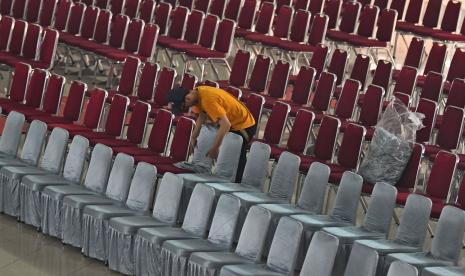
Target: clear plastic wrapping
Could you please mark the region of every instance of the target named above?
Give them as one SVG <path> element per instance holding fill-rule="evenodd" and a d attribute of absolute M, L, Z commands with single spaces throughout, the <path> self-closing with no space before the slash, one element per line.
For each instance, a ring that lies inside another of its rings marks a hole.
<path fill-rule="evenodd" d="M 421 120 L 425 117 L 421 114 L 412 112 L 400 101 L 395 98 L 388 106 L 378 122 L 371 142 L 367 153 L 360 166 L 359 173 L 363 176 L 364 180 L 373 183 L 384 182 L 395 185 L 400 178 L 408 162 L 411 155 L 416 137 L 416 132 L 423 126 Z"/>

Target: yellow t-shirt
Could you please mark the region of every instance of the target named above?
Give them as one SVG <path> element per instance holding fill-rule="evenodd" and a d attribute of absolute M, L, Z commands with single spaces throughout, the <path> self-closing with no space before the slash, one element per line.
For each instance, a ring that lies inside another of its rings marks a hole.
<path fill-rule="evenodd" d="M 196 88 L 199 93 L 199 104 L 195 106 L 201 111 L 205 112 L 213 123 L 216 123 L 220 117 L 226 115 L 231 124 L 231 130 L 241 130 L 253 126 L 255 121 L 252 115 L 245 105 L 230 94 L 222 89 L 208 86 L 200 86 Z"/>

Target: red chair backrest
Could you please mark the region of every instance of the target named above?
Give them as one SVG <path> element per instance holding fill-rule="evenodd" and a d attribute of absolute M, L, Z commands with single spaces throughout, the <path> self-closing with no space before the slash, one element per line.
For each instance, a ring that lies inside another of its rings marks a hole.
<path fill-rule="evenodd" d="M 17 63 L 12 74 L 12 78 L 11 83 L 9 88 L 10 100 L 20 103 L 22 103 L 25 97 L 26 89 L 27 88 L 31 73 L 31 66 L 27 64 L 23 63 Z"/>
<path fill-rule="evenodd" d="M 172 38 L 181 39 L 183 38 L 184 33 L 186 26 L 186 19 L 187 21 L 189 11 L 186 7 L 178 6 L 177 8 L 172 11 L 170 24 L 167 35 Z"/>
<path fill-rule="evenodd" d="M 144 101 L 150 101 L 153 99 L 156 81 L 158 76 L 159 69 L 158 64 L 145 62 L 140 76 L 137 94 L 138 99 Z"/>
<path fill-rule="evenodd" d="M 362 105 L 360 110 L 359 121 L 362 125 L 366 127 L 370 127 L 375 126 L 378 120 L 381 110 L 382 110 L 384 90 L 379 86 L 373 85 L 369 85 L 365 92 Z"/>
<path fill-rule="evenodd" d="M 352 118 L 360 89 L 361 89 L 361 85 L 359 81 L 351 79 L 347 79 L 344 83 L 342 87 L 341 93 L 335 110 L 335 115 L 339 118 L 344 119 L 348 119 Z"/>
<path fill-rule="evenodd" d="M 361 153 L 365 134 L 366 131 L 364 127 L 353 123 L 349 123 L 345 129 L 343 138 L 341 144 L 339 148 L 337 159 L 338 163 L 342 166 L 349 169 L 356 169 L 359 163 Z"/>
<path fill-rule="evenodd" d="M 288 80 L 290 72 L 290 64 L 287 62 L 282 60 L 278 60 L 274 67 L 268 87 L 267 92 L 268 95 L 274 98 L 284 98 L 288 83 Z"/>
<path fill-rule="evenodd" d="M 38 25 L 34 24 L 28 24 L 27 30 L 23 45 L 22 52 L 22 56 L 28 59 L 35 59 L 38 53 L 39 42 L 42 36 L 42 29 L 43 28 Z"/>
<path fill-rule="evenodd" d="M 173 116 L 171 112 L 163 109 L 159 109 L 155 116 L 153 125 L 148 142 L 148 148 L 153 151 L 160 153 L 163 153 L 166 149 L 169 138 L 171 131 Z"/>
<path fill-rule="evenodd" d="M 249 88 L 253 91 L 257 92 L 261 92 L 264 91 L 267 83 L 271 61 L 270 57 L 262 55 L 258 55 L 256 58 L 248 83 L 248 88 Z"/>
<path fill-rule="evenodd" d="M 71 83 L 66 103 L 63 110 L 63 117 L 71 121 L 78 121 L 80 114 L 84 101 L 85 92 L 87 89 L 87 85 L 84 83 L 76 80 Z"/>
<path fill-rule="evenodd" d="M 452 151 L 457 149 L 459 145 L 461 135 L 462 135 L 464 116 L 464 111 L 462 108 L 458 108 L 454 106 L 448 106 L 444 111 L 442 123 L 439 129 L 437 134 L 436 145 L 437 145 L 446 150 Z"/>
<path fill-rule="evenodd" d="M 34 108 L 38 108 L 40 107 L 44 90 L 48 77 L 49 73 L 47 71 L 40 69 L 34 69 L 28 84 L 25 96 L 25 104 L 30 107 Z"/>
<path fill-rule="evenodd" d="M 334 90 L 336 82 L 336 76 L 332 73 L 327 72 L 323 72 L 320 76 L 317 86 L 315 90 L 314 97 L 311 103 L 311 107 L 316 110 L 320 112 L 324 112 L 328 110 L 330 101 L 332 97 Z"/>
<path fill-rule="evenodd" d="M 377 21 L 379 12 L 379 8 L 377 6 L 367 5 L 363 8 L 360 18 L 360 21 L 358 26 L 357 33 L 358 35 L 369 38 L 373 36 L 374 28 Z"/>
<path fill-rule="evenodd" d="M 131 117 L 128 127 L 127 132 L 127 140 L 135 144 L 142 144 L 143 140 L 150 111 L 150 105 L 144 102 L 140 101 L 136 101 L 136 102 L 132 110 Z"/>
<path fill-rule="evenodd" d="M 162 2 L 161 1 L 155 9 L 155 17 L 154 22 L 159 28 L 159 34 L 163 35 L 166 33 L 167 29 L 168 22 L 171 12 L 172 8 L 170 4 Z"/>
<path fill-rule="evenodd" d="M 90 93 L 90 95 L 83 121 L 83 125 L 91 129 L 95 129 L 99 126 L 100 122 L 102 116 L 106 98 L 107 98 L 107 93 L 104 89 L 94 88 Z"/>
<path fill-rule="evenodd" d="M 389 85 L 391 81 L 392 71 L 393 66 L 391 62 L 387 60 L 381 59 L 380 59 L 377 64 L 377 65 L 371 84 L 376 85 L 382 87 L 386 92 L 389 88 Z"/>
<path fill-rule="evenodd" d="M 322 120 L 321 119 L 321 124 L 315 142 L 313 152 L 313 156 L 321 160 L 331 160 L 334 153 L 337 137 L 339 133 L 340 121 L 336 118 L 329 116 L 324 116 Z"/>
<path fill-rule="evenodd" d="M 3 16 L 0 20 L 0 51 L 6 51 L 8 47 L 10 40 L 12 32 L 13 27 L 15 22 L 13 18 L 7 16 Z"/>
<path fill-rule="evenodd" d="M 46 89 L 44 93 L 43 105 L 42 110 L 49 114 L 53 114 L 57 113 L 61 98 L 65 81 L 64 77 L 56 74 L 52 74 L 48 80 Z"/>
<path fill-rule="evenodd" d="M 182 161 L 187 160 L 192 132 L 195 125 L 193 120 L 185 117 L 181 117 L 177 122 L 175 131 L 170 149 L 170 157 L 177 161 Z"/>
<path fill-rule="evenodd" d="M 436 156 L 435 160 L 432 166 L 425 190 L 426 194 L 437 199 L 446 201 L 451 184 L 454 177 L 457 161 L 458 163 L 458 157 L 454 154 L 444 151 L 440 151 Z"/>
<path fill-rule="evenodd" d="M 435 102 L 427 99 L 422 98 L 417 105 L 416 112 L 424 115 L 422 122 L 424 127 L 416 131 L 416 142 L 421 143 L 428 143 L 431 139 L 431 135 L 434 125 L 438 108 L 438 104 Z"/>
<path fill-rule="evenodd" d="M 277 101 L 274 105 L 272 109 L 265 128 L 264 133 L 263 139 L 269 144 L 278 145 L 280 144 L 283 133 L 286 126 L 288 115 L 290 111 L 289 105 L 285 103 Z"/>
<path fill-rule="evenodd" d="M 353 33 L 355 30 L 355 26 L 358 20 L 361 8 L 361 4 L 359 2 L 355 1 L 347 1 L 343 3 L 342 9 L 343 11 L 340 20 L 338 28 L 340 32 L 341 31 L 347 33 Z"/>
<path fill-rule="evenodd" d="M 426 76 L 422 90 L 420 94 L 420 98 L 427 99 L 438 103 L 441 96 L 441 94 L 443 86 L 443 78 L 442 74 L 436 72 L 430 71 Z M 450 98 L 450 91 L 449 94 L 448 101 Z"/>
<path fill-rule="evenodd" d="M 309 99 L 311 90 L 313 85 L 316 73 L 315 69 L 311 67 L 302 66 L 300 69 L 296 79 L 294 82 L 291 98 L 292 102 L 304 105 L 308 104 Z"/>
<path fill-rule="evenodd" d="M 258 12 L 257 11 L 259 2 L 255 0 L 244 0 L 244 3 L 240 11 L 238 21 L 238 27 L 249 30 L 252 28 L 253 24 L 255 21 L 255 17 Z"/>
<path fill-rule="evenodd" d="M 357 55 L 354 62 L 350 76 L 350 78 L 358 81 L 361 83 L 361 87 L 364 88 L 366 83 L 366 79 L 368 74 L 368 70 L 370 69 L 370 57 L 366 55 L 362 54 L 357 54 Z"/>
<path fill-rule="evenodd" d="M 308 140 L 310 136 L 313 122 L 315 116 L 313 112 L 303 109 L 301 109 L 297 112 L 292 129 L 290 132 L 289 137 L 287 143 L 287 150 L 293 153 L 299 154 L 303 154 Z"/>
<path fill-rule="evenodd" d="M 155 89 L 154 99 L 154 103 L 155 103 L 160 106 L 164 106 L 168 105 L 168 102 L 167 97 L 169 92 L 173 87 L 176 76 L 176 72 L 174 69 L 165 67 L 160 71 L 159 75 Z"/>
<path fill-rule="evenodd" d="M 129 106 L 129 98 L 123 95 L 115 94 L 109 107 L 107 119 L 105 125 L 105 134 L 117 137 L 121 135 L 123 130 L 128 104 Z"/>

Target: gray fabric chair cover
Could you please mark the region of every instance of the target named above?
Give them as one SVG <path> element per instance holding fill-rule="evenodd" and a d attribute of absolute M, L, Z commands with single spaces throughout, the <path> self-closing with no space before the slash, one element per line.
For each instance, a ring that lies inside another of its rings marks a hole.
<path fill-rule="evenodd" d="M 430 268 L 425 268 L 422 272 L 422 276 L 461 276 L 465 275 L 465 267 L 428 267 Z"/>
<path fill-rule="evenodd" d="M 412 194 L 408 196 L 404 210 L 396 236 L 393 240 L 387 240 L 383 239 L 379 240 L 361 240 L 355 241 L 350 258 L 355 254 L 361 256 L 360 261 L 363 262 L 370 256 L 364 256 L 365 253 L 372 253 L 364 249 L 359 250 L 360 247 L 365 247 L 377 252 L 379 259 L 378 259 L 376 275 L 381 276 L 385 275 L 384 271 L 386 266 L 384 263 L 386 255 L 393 253 L 408 253 L 421 251 L 422 249 L 426 234 L 432 203 L 429 198 L 416 194 Z"/>
<path fill-rule="evenodd" d="M 191 253 L 196 252 L 228 251 L 232 246 L 240 205 L 239 200 L 229 195 L 223 195 L 220 199 L 217 205 L 216 209 L 210 229 L 208 239 L 171 240 L 164 242 L 161 251 L 161 260 L 162 274 L 166 276 L 170 275 L 175 276 L 187 274 L 187 262 Z"/>
<path fill-rule="evenodd" d="M 199 135 L 197 139 L 197 144 L 194 149 L 191 161 L 185 161 L 174 164 L 177 167 L 194 171 L 196 173 L 204 173 L 208 174 L 211 172 L 213 165 L 213 160 L 207 156 L 208 151 L 210 150 L 215 141 L 217 132 L 217 128 L 211 125 L 206 124 L 202 126 Z"/>
<path fill-rule="evenodd" d="M 25 120 L 25 116 L 19 112 L 13 111 L 8 114 L 0 140 L 0 153 L 7 156 L 15 157 L 17 154 L 20 142 L 21 142 L 22 131 Z"/>
<path fill-rule="evenodd" d="M 241 183 L 229 183 L 225 182 L 217 183 L 207 183 L 205 184 L 215 189 L 216 198 L 219 198 L 222 193 L 227 193 L 249 191 L 255 191 L 259 192 L 263 191 L 263 186 L 268 175 L 269 157 L 270 159 L 271 149 L 269 145 L 257 141 L 252 143 L 247 159 Z"/>
<path fill-rule="evenodd" d="M 123 153 L 119 153 L 116 157 L 111 170 L 106 190 L 104 195 L 75 195 L 65 196 L 63 200 L 62 215 L 63 234 L 62 242 L 77 247 L 81 247 L 83 234 L 82 229 L 82 217 L 84 207 L 90 205 L 117 205 L 122 206 L 126 200 L 129 190 L 131 181 L 134 171 L 134 159 L 133 157 Z"/>
<path fill-rule="evenodd" d="M 4 156 L 0 157 L 0 168 L 7 166 L 36 166 L 40 155 L 47 131 L 47 125 L 40 121 L 35 120 L 30 124 L 23 147 L 22 148 L 19 158 L 15 158 L 14 156 Z M 0 183 L 0 212 L 4 212 L 4 185 Z"/>
<path fill-rule="evenodd" d="M 315 234 L 306 253 L 305 261 L 304 261 L 301 272 L 301 275 L 312 276 L 330 276 L 331 274 L 338 247 L 339 241 L 336 237 L 321 231 L 315 232 Z"/>
<path fill-rule="evenodd" d="M 249 211 L 243 227 L 236 247 L 235 252 L 198 252 L 192 253 L 189 259 L 187 275 L 196 276 L 213 276 L 218 275 L 223 266 L 231 264 L 238 264 L 258 262 L 261 259 L 266 235 L 262 234 L 267 232 L 271 218 L 271 215 L 269 211 L 258 206 L 252 206 Z"/>
<path fill-rule="evenodd" d="M 323 227 L 340 226 L 346 226 L 355 224 L 357 211 L 362 188 L 363 180 L 361 176 L 347 170 L 343 175 L 337 192 L 334 205 L 329 215 L 319 215 L 303 214 L 291 215 L 291 217 L 301 222 L 304 226 L 304 232 L 297 263 L 297 268 L 301 267 L 313 236 L 314 232 L 321 230 Z"/>
<path fill-rule="evenodd" d="M 344 275 L 345 276 L 361 275 L 368 276 L 375 276 L 376 274 L 377 266 L 379 257 L 376 251 L 362 245 L 355 243 L 354 242 Z"/>
<path fill-rule="evenodd" d="M 419 276 L 417 268 L 406 263 L 399 261 L 395 261 L 397 262 L 393 262 L 389 269 L 387 276 L 401 276 L 399 275 L 406 276 Z M 450 276 L 454 275 L 448 274 L 446 275 Z M 422 275 L 426 275 L 423 272 Z M 459 275 L 464 275 L 462 274 L 461 274 Z"/>
<path fill-rule="evenodd" d="M 65 152 L 67 147 L 69 135 L 68 131 L 60 128 L 54 128 L 50 136 L 43 156 L 38 167 L 32 166 L 19 167 L 11 166 L 4 166 L 0 171 L 0 186 L 3 187 L 3 204 L 4 212 L 12 216 L 19 216 L 20 208 L 20 196 L 19 187 L 23 176 L 28 175 L 53 174 L 58 174 L 60 170 Z"/>
<path fill-rule="evenodd" d="M 338 251 L 333 269 L 333 275 L 343 275 L 348 261 L 353 243 L 356 240 L 367 239 L 379 239 L 386 238 L 388 234 L 396 202 L 397 190 L 394 186 L 386 183 L 377 183 L 374 188 L 368 209 L 362 225 L 358 226 L 332 227 L 323 228 L 322 230 L 337 237 L 339 240 L 339 246 Z"/>
<path fill-rule="evenodd" d="M 107 261 L 107 240 L 108 222 L 110 218 L 115 217 L 129 216 L 148 213 L 155 190 L 155 185 L 157 173 L 156 169 L 153 165 L 143 162 L 138 162 L 130 187 L 128 197 L 124 206 L 110 205 L 89 205 L 84 208 L 82 222 L 82 253 L 87 256 L 103 261 Z"/>
<path fill-rule="evenodd" d="M 281 217 L 296 214 L 304 213 L 317 214 L 321 214 L 322 209 L 326 193 L 326 188 L 328 183 L 330 172 L 330 168 L 326 165 L 315 161 L 310 167 L 304 183 L 302 191 L 296 205 L 292 204 L 260 204 L 261 207 L 267 209 L 271 212 L 272 218 L 269 231 L 268 230 L 265 248 L 265 253 L 266 255 L 271 245 L 274 234 L 279 221 L 280 221 Z"/>
<path fill-rule="evenodd" d="M 67 157 L 65 161 L 64 167 L 62 175 L 51 174 L 45 175 L 27 175 L 22 178 L 20 186 L 20 220 L 27 224 L 40 228 L 42 213 L 42 208 L 40 199 L 42 190 L 49 185 L 58 185 L 79 184 L 83 171 L 88 149 L 89 143 L 88 139 L 78 135 L 76 135 L 72 140 Z"/>
<path fill-rule="evenodd" d="M 93 149 L 86 176 L 83 185 L 70 185 L 48 186 L 41 192 L 42 214 L 41 229 L 44 234 L 47 234 L 62 239 L 62 223 L 61 219 L 62 201 L 64 197 L 68 195 L 91 194 L 100 194 L 105 191 L 112 162 L 112 157 L 113 153 L 111 148 L 101 144 L 97 144 Z"/>
<path fill-rule="evenodd" d="M 179 201 L 182 188 L 182 180 L 176 176 L 172 175 L 165 182 L 169 185 L 176 184 L 176 189 L 159 189 L 152 216 L 153 217 L 145 216 L 119 217 L 110 219 L 109 225 L 108 258 L 109 268 L 125 274 L 135 274 L 134 243 L 136 233 L 140 228 L 166 226 L 174 226 L 179 208 Z M 207 227 L 210 217 L 214 197 L 214 193 L 213 189 L 199 185 L 194 188 L 191 203 L 186 213 L 186 218 L 183 224 L 183 229 L 199 237 L 205 236 Z M 166 202 L 167 198 L 172 202 Z M 166 174 L 163 179 L 165 181 Z"/>
<path fill-rule="evenodd" d="M 236 237 L 238 237 L 241 229 L 246 217 L 249 208 L 253 205 L 271 203 L 290 203 L 297 181 L 299 172 L 300 160 L 298 156 L 288 152 L 283 152 L 281 155 L 275 168 L 271 179 L 269 191 L 267 193 L 255 192 L 236 192 L 232 194 L 241 200 L 241 209 L 239 217 L 238 226 L 236 233 Z"/>
<path fill-rule="evenodd" d="M 234 182 L 242 146 L 242 137 L 233 133 L 228 133 L 223 139 L 223 141 L 220 147 L 218 158 L 214 170 L 213 174 L 208 173 L 204 174 L 178 174 L 182 177 L 184 186 L 178 218 L 178 222 L 182 222 L 193 190 L 197 183 L 218 182 Z"/>
<path fill-rule="evenodd" d="M 435 235 L 432 241 L 431 250 L 430 252 L 409 253 L 396 253 L 387 255 L 385 263 L 387 268 L 393 262 L 399 260 L 410 264 L 416 267 L 421 272 L 426 267 L 457 265 L 460 254 L 460 250 L 462 246 L 462 241 L 464 236 L 465 226 L 465 212 L 458 208 L 451 206 L 446 206 L 442 211 L 438 222 Z"/>
<path fill-rule="evenodd" d="M 293 275 L 297 255 L 303 229 L 303 227 L 301 223 L 288 217 L 283 217 L 279 222 L 271 247 L 266 264 L 267 265 L 255 264 L 248 264 L 228 265 L 223 267 L 219 274 L 223 276 L 244 275 Z"/>

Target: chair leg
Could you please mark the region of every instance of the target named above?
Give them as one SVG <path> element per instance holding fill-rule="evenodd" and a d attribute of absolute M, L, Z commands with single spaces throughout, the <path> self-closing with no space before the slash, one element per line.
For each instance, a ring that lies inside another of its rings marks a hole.
<path fill-rule="evenodd" d="M 398 227 L 400 224 L 399 218 L 396 212 L 395 213 L 395 209 L 394 208 L 393 217 L 395 222 Z"/>
<path fill-rule="evenodd" d="M 361 205 L 363 209 L 365 214 L 367 213 L 368 206 L 366 200 L 362 195 L 360 198 Z"/>
<path fill-rule="evenodd" d="M 428 232 L 431 236 L 431 238 L 435 238 L 434 237 L 433 231 L 430 224 L 428 222 L 427 232 L 428 230 Z"/>

